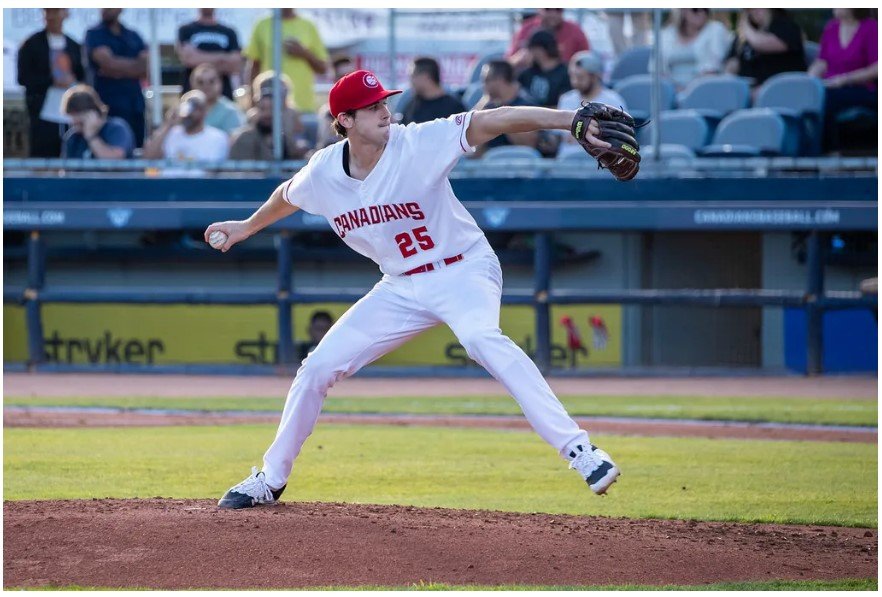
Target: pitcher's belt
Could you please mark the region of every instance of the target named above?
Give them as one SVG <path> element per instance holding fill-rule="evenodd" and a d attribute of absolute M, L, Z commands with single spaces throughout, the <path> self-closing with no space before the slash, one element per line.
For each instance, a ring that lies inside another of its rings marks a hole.
<path fill-rule="evenodd" d="M 461 254 L 448 258 L 446 258 L 441 261 L 434 262 L 423 265 L 405 272 L 403 275 L 411 275 L 421 273 L 434 271 L 437 268 L 451 265 L 463 259 L 463 255 Z"/>

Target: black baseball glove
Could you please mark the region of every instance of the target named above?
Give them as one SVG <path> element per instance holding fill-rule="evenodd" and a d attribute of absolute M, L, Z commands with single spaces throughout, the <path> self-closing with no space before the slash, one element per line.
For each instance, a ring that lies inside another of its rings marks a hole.
<path fill-rule="evenodd" d="M 608 169 L 618 181 L 627 181 L 633 179 L 638 173 L 641 159 L 635 133 L 636 123 L 632 116 L 620 109 L 599 102 L 587 102 L 576 112 L 571 128 L 571 133 L 588 154 L 597 159 L 599 167 Z M 597 147 L 584 138 L 593 119 L 601 130 L 594 137 L 610 144 L 609 148 Z"/>

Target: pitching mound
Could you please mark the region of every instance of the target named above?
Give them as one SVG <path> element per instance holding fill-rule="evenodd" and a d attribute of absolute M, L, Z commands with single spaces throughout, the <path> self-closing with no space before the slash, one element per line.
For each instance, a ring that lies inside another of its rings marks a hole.
<path fill-rule="evenodd" d="M 421 582 L 492 585 L 700 584 L 720 581 L 876 578 L 877 542 L 875 530 L 841 528 L 618 519 L 350 504 L 294 503 L 235 512 L 216 510 L 213 501 L 154 499 L 148 500 L 34 501 L 4 502 L 4 586 L 69 585 L 174 589 L 195 588 L 287 588 L 370 585 L 398 586 Z"/>

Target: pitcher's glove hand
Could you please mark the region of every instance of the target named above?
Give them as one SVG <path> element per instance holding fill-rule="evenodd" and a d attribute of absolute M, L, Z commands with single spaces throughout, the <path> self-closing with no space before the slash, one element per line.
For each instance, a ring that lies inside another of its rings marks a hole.
<path fill-rule="evenodd" d="M 576 112 L 571 128 L 571 133 L 588 154 L 597 159 L 599 168 L 607 168 L 618 181 L 627 181 L 632 179 L 637 175 L 641 159 L 635 133 L 636 123 L 632 116 L 620 109 L 599 102 L 587 102 Z M 593 120 L 600 132 L 592 136 L 588 129 Z M 596 143 L 598 140 L 607 143 L 609 148 Z"/>

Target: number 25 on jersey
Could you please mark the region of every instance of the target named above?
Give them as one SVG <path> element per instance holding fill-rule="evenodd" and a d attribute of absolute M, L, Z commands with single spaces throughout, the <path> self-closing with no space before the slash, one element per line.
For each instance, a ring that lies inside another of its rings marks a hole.
<path fill-rule="evenodd" d="M 403 257 L 408 258 L 417 254 L 418 250 L 414 245 L 415 241 L 420 250 L 427 251 L 435 247 L 435 244 L 429 235 L 425 226 L 421 226 L 411 230 L 410 233 L 404 232 L 397 235 L 394 238 Z"/>

